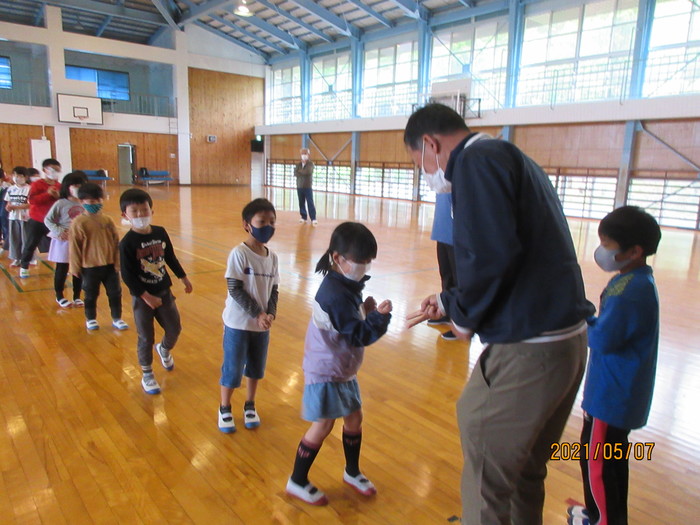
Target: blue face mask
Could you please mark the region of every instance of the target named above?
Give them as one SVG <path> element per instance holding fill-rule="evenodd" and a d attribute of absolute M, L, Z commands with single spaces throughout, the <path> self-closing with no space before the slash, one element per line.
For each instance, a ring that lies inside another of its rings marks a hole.
<path fill-rule="evenodd" d="M 267 243 L 271 239 L 275 232 L 275 228 L 271 225 L 267 225 L 261 228 L 257 228 L 251 225 L 251 235 L 259 242 L 263 244 Z"/>
<path fill-rule="evenodd" d="M 88 213 L 93 214 L 97 213 L 103 208 L 103 204 L 102 203 L 94 204 L 84 204 L 86 203 L 82 204 L 83 207 Z"/>

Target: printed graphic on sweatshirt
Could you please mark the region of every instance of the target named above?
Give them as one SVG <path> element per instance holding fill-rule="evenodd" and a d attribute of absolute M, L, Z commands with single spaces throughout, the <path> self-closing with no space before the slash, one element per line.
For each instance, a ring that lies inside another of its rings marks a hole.
<path fill-rule="evenodd" d="M 136 256 L 140 263 L 143 274 L 140 276 L 142 281 L 149 284 L 156 284 L 163 280 L 166 273 L 166 264 L 164 259 L 166 243 L 158 239 L 154 239 L 148 241 L 142 242 L 136 252 Z"/>

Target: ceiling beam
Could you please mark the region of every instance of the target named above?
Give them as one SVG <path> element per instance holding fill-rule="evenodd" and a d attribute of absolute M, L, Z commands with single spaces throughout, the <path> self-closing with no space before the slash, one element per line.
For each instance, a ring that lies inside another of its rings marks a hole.
<path fill-rule="evenodd" d="M 148 23 L 158 25 L 167 25 L 166 21 L 158 14 L 153 12 L 125 7 L 121 5 L 116 5 L 90 0 L 48 0 L 47 4 L 65 8 L 74 9 L 104 15 L 110 15 L 114 17 Z"/>
<path fill-rule="evenodd" d="M 389 0 L 407 16 L 413 19 L 420 19 L 420 12 L 418 3 L 413 0 Z"/>
<path fill-rule="evenodd" d="M 497 13 L 507 14 L 509 9 L 508 0 L 497 0 L 486 3 L 483 3 L 471 8 L 462 8 L 438 14 L 432 16 L 429 23 L 431 28 L 447 24 L 452 24 L 468 20 L 477 17 Z"/>
<path fill-rule="evenodd" d="M 360 30 L 357 28 L 349 24 L 344 20 L 325 8 L 317 4 L 311 0 L 288 0 L 311 13 L 330 25 L 343 35 L 358 38 L 360 37 Z"/>
<path fill-rule="evenodd" d="M 213 11 L 228 8 L 235 3 L 231 0 L 209 0 L 183 12 L 183 13 L 178 22 L 180 25 L 184 25 L 201 17 L 206 16 Z"/>
<path fill-rule="evenodd" d="M 393 27 L 393 23 L 385 17 L 377 12 L 369 6 L 365 4 L 359 0 L 345 0 L 347 1 L 355 6 L 362 11 L 367 14 L 378 22 L 386 27 Z"/>
<path fill-rule="evenodd" d="M 327 42 L 332 42 L 332 39 L 322 31 L 296 17 L 287 11 L 280 8 L 274 4 L 265 0 L 255 0 L 255 3 L 263 6 L 273 11 L 277 14 L 295 23 Z"/>
<path fill-rule="evenodd" d="M 244 17 L 233 12 L 232 14 L 249 24 L 257 27 L 277 38 L 290 47 L 294 49 L 304 49 L 307 47 L 305 43 L 295 37 L 288 32 L 284 31 L 273 25 L 255 16 Z"/>
<path fill-rule="evenodd" d="M 175 30 L 179 31 L 180 29 L 167 7 L 165 6 L 161 0 L 151 0 L 151 1 L 161 14 L 170 27 Z"/>
<path fill-rule="evenodd" d="M 219 37 L 224 39 L 245 49 L 250 52 L 251 52 L 260 56 L 264 59 L 266 64 L 269 64 L 270 55 L 231 36 L 219 31 L 211 26 L 202 22 L 198 21 L 194 21 L 193 24 L 214 34 Z"/>
<path fill-rule="evenodd" d="M 232 22 L 217 15 L 209 15 L 210 18 L 230 28 L 243 34 L 276 51 L 281 54 L 286 54 L 287 50 L 279 46 L 256 34 L 238 26 Z"/>

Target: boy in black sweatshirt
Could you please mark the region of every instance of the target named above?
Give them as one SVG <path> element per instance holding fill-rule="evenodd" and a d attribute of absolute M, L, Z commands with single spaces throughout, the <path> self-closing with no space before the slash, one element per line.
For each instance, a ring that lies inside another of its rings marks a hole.
<path fill-rule="evenodd" d="M 123 192 L 120 198 L 121 215 L 131 223 L 131 230 L 124 236 L 119 245 L 122 279 L 129 289 L 132 296 L 133 312 L 138 334 L 137 355 L 143 373 L 142 386 L 147 395 L 160 393 L 160 387 L 152 372 L 153 350 L 155 348 L 165 369 L 171 371 L 174 367 L 172 352 L 181 331 L 180 316 L 171 290 L 172 282 L 166 268 L 166 263 L 185 286 L 185 293 L 191 293 L 193 288 L 175 254 L 169 236 L 163 227 L 151 225 L 152 209 L 152 199 L 148 193 L 140 189 L 133 188 Z M 160 343 L 154 345 L 154 318 L 165 331 Z"/>

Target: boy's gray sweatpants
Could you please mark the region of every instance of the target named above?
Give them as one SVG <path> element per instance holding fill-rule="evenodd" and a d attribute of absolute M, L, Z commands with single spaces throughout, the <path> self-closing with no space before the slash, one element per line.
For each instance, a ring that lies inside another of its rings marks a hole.
<path fill-rule="evenodd" d="M 169 289 L 157 294 L 162 300 L 162 305 L 154 310 L 140 297 L 132 296 L 133 312 L 138 335 L 137 350 L 139 366 L 151 366 L 153 361 L 153 352 L 155 340 L 154 319 L 164 330 L 164 334 L 160 344 L 165 348 L 171 350 L 175 347 L 181 330 L 181 324 L 179 312 L 175 303 L 175 298 Z"/>

